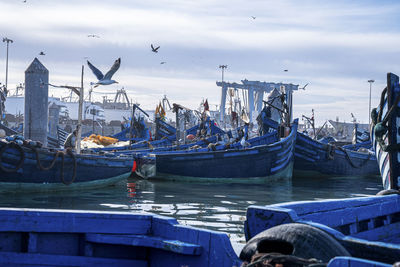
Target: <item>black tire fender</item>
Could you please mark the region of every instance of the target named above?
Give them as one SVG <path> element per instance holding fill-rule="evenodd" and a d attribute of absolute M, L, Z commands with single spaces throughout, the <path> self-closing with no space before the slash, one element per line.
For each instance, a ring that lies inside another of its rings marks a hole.
<path fill-rule="evenodd" d="M 240 259 L 244 261 L 250 262 L 253 255 L 257 253 L 269 253 L 274 252 L 287 255 L 291 255 L 307 259 L 312 258 L 326 262 L 336 256 L 351 256 L 349 252 L 335 239 L 325 232 L 315 227 L 306 224 L 296 223 L 289 223 L 276 226 L 262 232 L 250 239 L 240 253 Z"/>

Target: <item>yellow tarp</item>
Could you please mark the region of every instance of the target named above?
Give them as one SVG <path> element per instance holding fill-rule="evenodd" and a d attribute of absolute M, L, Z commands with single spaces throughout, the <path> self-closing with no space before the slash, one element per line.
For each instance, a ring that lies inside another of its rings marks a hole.
<path fill-rule="evenodd" d="M 118 139 L 110 137 L 98 135 L 93 134 L 88 137 L 86 137 L 82 140 L 85 141 L 90 141 L 94 142 L 94 143 L 99 145 L 106 146 L 117 143 L 118 141 Z"/>

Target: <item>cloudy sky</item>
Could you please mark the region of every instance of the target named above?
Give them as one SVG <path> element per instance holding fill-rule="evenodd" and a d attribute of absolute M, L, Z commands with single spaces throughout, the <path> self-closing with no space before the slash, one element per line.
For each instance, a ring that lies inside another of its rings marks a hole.
<path fill-rule="evenodd" d="M 221 79 L 221 64 L 228 65 L 225 75 L 225 81 L 238 82 L 244 79 L 261 81 L 293 83 L 302 86 L 308 83 L 306 89 L 294 93 L 294 116 L 309 115 L 314 107 L 317 123 L 321 124 L 327 119 L 335 119 L 337 115 L 341 121 L 350 121 L 352 112 L 360 122 L 368 122 L 369 79 L 376 80 L 372 87 L 372 107 L 377 105 L 380 92 L 385 86 L 387 72 L 400 73 L 399 63 L 400 59 L 400 3 L 396 1 L 330 1 L 206 0 L 199 1 L 167 0 L 148 1 L 108 0 L 58 0 L 0 0 L 0 34 L 15 41 L 9 47 L 9 89 L 13 90 L 17 84 L 24 82 L 24 71 L 36 56 L 50 70 L 50 83 L 79 86 L 81 66 L 85 64 L 85 91 L 95 79 L 85 63 L 87 58 L 105 73 L 116 59 L 121 56 L 121 67 L 113 77 L 120 84 L 98 87 L 93 96 L 100 100 L 104 94 L 113 93 L 122 86 L 128 91 L 129 97 L 147 109 L 153 109 L 165 93 L 170 100 L 195 109 L 203 98 L 208 98 L 212 108 L 219 104 L 221 93 L 215 82 Z M 6 46 L 3 42 L 0 51 L 0 82 L 5 83 Z M 69 94 L 62 89 L 51 89 L 50 94 L 57 96 Z M 151 43 L 162 46 L 157 54 L 151 52 Z M 87 37 L 91 34 L 97 35 L 101 38 Z M 46 52 L 44 56 L 39 56 L 40 51 Z"/>

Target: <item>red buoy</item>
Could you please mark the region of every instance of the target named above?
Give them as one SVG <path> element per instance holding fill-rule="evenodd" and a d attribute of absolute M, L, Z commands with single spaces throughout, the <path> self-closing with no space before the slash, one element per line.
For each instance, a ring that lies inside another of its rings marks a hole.
<path fill-rule="evenodd" d="M 137 164 L 135 159 L 133 162 L 133 164 L 132 171 L 130 172 L 135 172 L 137 168 Z"/>

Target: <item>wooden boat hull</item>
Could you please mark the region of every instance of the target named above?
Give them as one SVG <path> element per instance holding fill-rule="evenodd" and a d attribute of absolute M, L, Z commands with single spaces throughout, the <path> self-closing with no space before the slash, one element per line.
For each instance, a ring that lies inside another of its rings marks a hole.
<path fill-rule="evenodd" d="M 292 178 L 294 143 L 296 138 L 297 122 L 292 126 L 292 130 L 289 136 L 277 142 L 242 149 L 230 149 L 218 151 L 192 152 L 162 153 L 150 155 L 139 160 L 137 174 L 145 178 L 153 178 L 179 180 L 229 181 L 234 182 L 268 181 L 279 178 Z"/>
<path fill-rule="evenodd" d="M 22 146 L 0 141 L 0 185 L 1 183 L 0 191 L 14 190 L 18 191 L 22 189 L 30 191 L 55 190 L 72 190 L 79 187 L 86 188 L 92 186 L 96 187 L 115 183 L 128 177 L 132 169 L 133 161 L 131 157 L 107 155 L 79 155 L 53 151 L 53 152 L 45 148 L 31 148 L 26 146 Z M 38 162 L 37 156 L 39 156 L 40 165 Z"/>
<path fill-rule="evenodd" d="M 296 176 L 312 175 L 319 176 L 323 175 L 330 176 L 370 176 L 379 175 L 379 170 L 375 155 L 370 153 L 359 152 L 346 149 L 342 149 L 326 144 L 321 143 L 301 133 L 297 133 L 295 149 L 294 174 Z"/>
<path fill-rule="evenodd" d="M 136 214 L 129 212 L 115 212 L 51 210 L 0 208 L 0 265 L 9 266 L 130 266 L 189 266 L 193 267 L 214 266 L 228 267 L 240 266 L 242 262 L 237 257 L 226 234 L 179 225 L 175 219 L 165 217 L 152 214 Z"/>
<path fill-rule="evenodd" d="M 281 225 L 281 231 L 285 225 L 296 223 L 306 224 L 323 231 L 332 237 L 354 257 L 392 264 L 396 261 L 400 261 L 400 228 L 398 227 L 400 210 L 400 195 L 390 195 L 388 196 L 379 196 L 332 200 L 290 202 L 265 206 L 250 206 L 247 210 L 245 226 L 245 230 L 246 240 L 249 240 L 262 232 L 267 233 L 268 230 Z M 305 245 L 304 249 L 310 249 Z M 291 232 L 287 232 L 288 237 Z"/>
<path fill-rule="evenodd" d="M 399 103 L 395 104 L 396 100 L 399 96 L 400 85 L 399 84 L 399 77 L 391 73 L 387 73 L 387 87 L 383 91 L 381 97 L 381 102 L 377 110 L 372 112 L 371 117 L 372 117 L 371 136 L 372 143 L 376 152 L 382 179 L 383 188 L 386 190 L 393 189 L 398 190 L 400 183 L 400 156 L 399 149 L 395 147 L 400 143 L 400 134 L 399 130 L 400 124 L 400 118 Z M 383 121 L 391 107 L 397 105 L 397 108 L 393 109 L 392 114 L 388 117 L 387 122 L 383 124 L 384 133 L 382 131 L 381 141 L 378 141 L 377 132 L 377 124 Z M 389 146 L 393 148 L 395 149 L 389 149 Z"/>
<path fill-rule="evenodd" d="M 0 208 L 0 263 L 5 266 L 118 266 L 167 266 L 182 266 L 201 267 L 205 266 L 238 267 L 244 263 L 236 255 L 226 234 L 187 226 L 179 225 L 175 219 L 147 213 L 136 214 L 129 212 L 111 212 L 89 211 Z M 388 265 L 351 257 L 336 257 L 329 262 L 328 267 L 345 266 L 361 266 L 388 267 Z"/>

